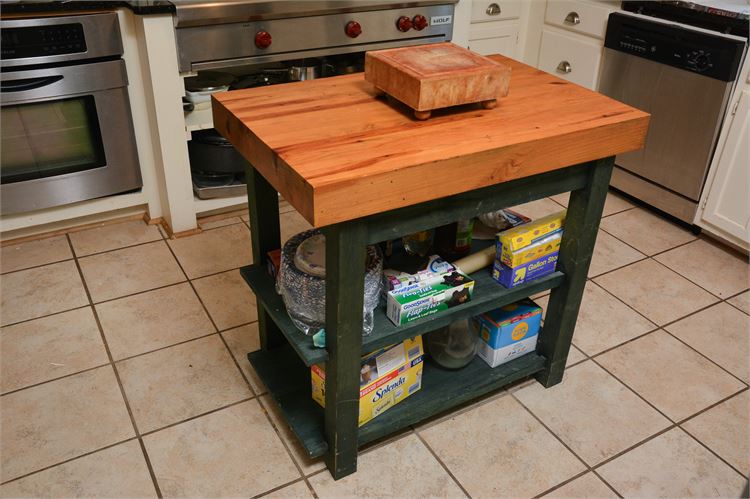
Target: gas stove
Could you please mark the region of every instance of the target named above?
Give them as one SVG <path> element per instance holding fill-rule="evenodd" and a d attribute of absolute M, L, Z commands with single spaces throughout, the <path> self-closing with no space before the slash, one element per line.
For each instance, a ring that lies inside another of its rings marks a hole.
<path fill-rule="evenodd" d="M 359 52 L 403 46 L 450 41 L 452 34 L 454 6 L 457 0 L 421 1 L 404 2 L 359 0 L 355 1 L 274 1 L 237 0 L 226 2 L 177 2 L 174 19 L 180 71 L 193 73 L 203 70 Z"/>

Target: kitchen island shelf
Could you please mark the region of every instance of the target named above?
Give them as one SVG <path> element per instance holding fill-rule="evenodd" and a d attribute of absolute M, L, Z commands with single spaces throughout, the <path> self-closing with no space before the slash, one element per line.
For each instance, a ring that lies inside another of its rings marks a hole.
<path fill-rule="evenodd" d="M 386 315 L 385 305 L 381 304 L 374 312 L 374 329 L 371 334 L 362 337 L 362 351 L 363 355 L 388 345 L 432 331 L 458 320 L 464 319 L 519 300 L 528 296 L 557 287 L 563 282 L 565 276 L 560 270 L 542 278 L 509 289 L 504 287 L 492 279 L 489 269 L 485 268 L 469 275 L 475 281 L 473 297 L 471 301 L 434 315 L 399 326 L 394 325 Z M 267 273 L 265 267 L 258 265 L 249 265 L 240 270 L 242 276 L 255 293 L 258 303 L 263 306 L 306 366 L 327 361 L 328 353 L 326 349 L 313 347 L 311 336 L 307 336 L 294 326 L 287 313 L 281 298 L 275 291 L 273 280 Z"/>
<path fill-rule="evenodd" d="M 492 369 L 478 356 L 465 368 L 454 371 L 443 369 L 427 360 L 424 365 L 421 389 L 417 392 L 359 428 L 357 442 L 359 447 L 446 411 L 543 370 L 545 365 L 545 357 L 533 352 Z M 291 347 L 286 346 L 273 350 L 261 350 L 248 354 L 248 359 L 276 402 L 288 424 L 310 458 L 323 456 L 329 448 L 324 434 L 324 410 L 311 397 L 310 370 L 301 362 L 296 353 Z"/>

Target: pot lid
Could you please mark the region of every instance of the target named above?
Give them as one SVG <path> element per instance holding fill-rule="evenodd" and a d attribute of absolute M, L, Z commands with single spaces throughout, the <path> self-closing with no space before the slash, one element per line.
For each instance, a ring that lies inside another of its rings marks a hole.
<path fill-rule="evenodd" d="M 185 79 L 185 87 L 187 91 L 195 92 L 216 91 L 224 90 L 235 81 L 235 76 L 229 73 L 214 71 L 206 71 L 198 74 L 198 76 Z"/>

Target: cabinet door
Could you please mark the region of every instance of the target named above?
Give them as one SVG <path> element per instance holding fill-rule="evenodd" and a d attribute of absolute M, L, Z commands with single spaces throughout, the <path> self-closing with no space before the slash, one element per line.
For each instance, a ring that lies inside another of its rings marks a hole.
<path fill-rule="evenodd" d="M 750 246 L 750 88 L 741 92 L 737 108 L 732 120 L 725 126 L 729 126 L 726 142 L 721 150 L 716 152 L 720 155 L 715 167 L 716 171 L 709 189 L 702 215 L 703 220 L 745 242 L 746 247 Z"/>
<path fill-rule="evenodd" d="M 598 43 L 580 35 L 568 35 L 544 29 L 542 35 L 539 62 L 539 69 L 593 90 L 597 87 L 598 74 L 602 50 L 602 46 Z"/>
<path fill-rule="evenodd" d="M 468 48 L 473 51 L 483 55 L 498 54 L 504 55 L 508 57 L 515 58 L 518 44 L 518 24 L 514 23 L 498 22 L 496 23 L 484 23 L 471 25 L 469 32 L 469 41 Z"/>

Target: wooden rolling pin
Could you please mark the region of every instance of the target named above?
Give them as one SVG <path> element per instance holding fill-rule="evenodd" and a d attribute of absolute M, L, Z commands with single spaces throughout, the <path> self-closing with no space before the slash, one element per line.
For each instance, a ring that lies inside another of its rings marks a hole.
<path fill-rule="evenodd" d="M 496 250 L 495 246 L 493 245 L 478 252 L 469 255 L 451 263 L 467 274 L 469 274 L 492 264 L 495 258 Z"/>

